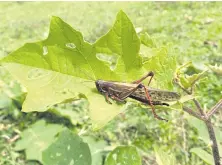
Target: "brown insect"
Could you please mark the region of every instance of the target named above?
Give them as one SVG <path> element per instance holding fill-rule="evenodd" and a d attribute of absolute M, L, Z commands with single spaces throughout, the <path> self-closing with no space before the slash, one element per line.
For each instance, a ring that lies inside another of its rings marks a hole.
<path fill-rule="evenodd" d="M 167 120 L 160 117 L 156 114 L 155 110 L 154 105 L 162 105 L 169 106 L 169 104 L 163 102 L 165 101 L 167 102 L 179 100 L 180 99 L 180 95 L 178 93 L 174 92 L 157 89 L 152 88 L 148 87 L 154 75 L 155 74 L 151 71 L 140 79 L 132 82 L 133 83 L 127 83 L 111 81 L 97 80 L 95 83 L 98 91 L 104 95 L 105 95 L 106 101 L 111 104 L 112 104 L 109 99 L 110 98 L 116 101 L 126 103 L 125 99 L 129 97 L 130 98 L 134 99 L 143 103 L 151 106 L 154 117 L 160 120 L 164 120 L 167 121 Z M 147 87 L 141 83 L 144 80 L 149 77 L 150 77 L 150 79 Z"/>

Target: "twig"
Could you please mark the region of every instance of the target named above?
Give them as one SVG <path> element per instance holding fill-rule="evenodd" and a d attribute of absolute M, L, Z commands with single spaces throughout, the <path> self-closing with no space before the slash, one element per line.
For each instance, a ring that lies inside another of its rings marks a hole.
<path fill-rule="evenodd" d="M 201 107 L 199 102 L 195 99 L 193 99 L 193 101 L 195 104 L 200 113 L 203 117 L 206 117 L 206 115 Z"/>
<path fill-rule="evenodd" d="M 199 113 L 195 112 L 191 109 L 185 106 L 183 106 L 183 110 L 193 116 L 201 120 L 203 120 L 203 119 Z"/>
<path fill-rule="evenodd" d="M 212 109 L 208 112 L 206 116 L 207 116 L 207 120 L 208 119 L 219 110 L 222 106 L 222 98 Z"/>

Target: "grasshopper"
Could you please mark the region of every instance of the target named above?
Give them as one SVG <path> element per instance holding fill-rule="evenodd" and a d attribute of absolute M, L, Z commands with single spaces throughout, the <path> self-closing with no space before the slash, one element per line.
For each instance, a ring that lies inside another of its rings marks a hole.
<path fill-rule="evenodd" d="M 179 100 L 180 99 L 180 95 L 178 93 L 164 90 L 156 89 L 148 87 L 149 86 L 151 81 L 154 76 L 154 71 L 153 73 L 152 71 L 147 74 L 138 80 L 131 82 L 133 83 L 128 83 L 112 81 L 97 80 L 95 83 L 98 91 L 102 94 L 105 95 L 105 98 L 108 103 L 112 104 L 109 99 L 110 98 L 118 102 L 126 103 L 125 99 L 129 97 L 130 98 L 134 99 L 143 103 L 143 104 L 150 105 L 154 116 L 154 118 L 167 121 L 167 120 L 162 118 L 156 114 L 155 110 L 154 105 L 162 105 L 169 106 L 169 104 L 163 102 L 165 101 L 167 102 Z M 146 86 L 142 84 L 142 81 L 146 79 L 146 78 L 150 77 L 147 88 Z"/>

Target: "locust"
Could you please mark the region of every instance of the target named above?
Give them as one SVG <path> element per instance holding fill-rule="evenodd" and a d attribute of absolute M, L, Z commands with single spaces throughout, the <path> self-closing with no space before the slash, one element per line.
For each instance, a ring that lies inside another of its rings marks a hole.
<path fill-rule="evenodd" d="M 154 105 L 158 105 L 169 106 L 169 104 L 164 102 L 167 102 L 176 101 L 180 99 L 180 95 L 178 93 L 170 91 L 157 89 L 149 87 L 151 81 L 154 76 L 154 72 L 150 71 L 144 76 L 137 80 L 130 83 L 113 81 L 96 80 L 95 84 L 98 91 L 105 96 L 105 100 L 110 104 L 112 104 L 109 98 L 118 102 L 125 103 L 126 103 L 126 98 L 131 98 L 136 100 L 146 105 L 147 105 L 151 106 L 152 112 L 154 116 L 155 119 L 169 121 L 157 115 L 156 111 L 155 110 Z M 148 84 L 148 86 L 145 86 L 142 82 L 149 77 L 150 77 Z"/>

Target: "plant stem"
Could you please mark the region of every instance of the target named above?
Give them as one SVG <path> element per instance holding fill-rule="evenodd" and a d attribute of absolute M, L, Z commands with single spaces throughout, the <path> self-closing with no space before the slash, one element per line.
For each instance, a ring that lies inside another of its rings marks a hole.
<path fill-rule="evenodd" d="M 207 118 L 207 115 L 206 115 L 201 107 L 199 102 L 195 99 L 193 99 L 194 102 L 201 115 L 202 119 L 203 118 L 205 119 L 203 120 L 205 123 L 207 127 L 210 140 L 211 140 L 212 144 L 211 146 L 214 159 L 214 161 L 215 165 L 220 165 L 220 157 L 219 153 L 218 146 L 215 134 L 212 123 L 211 124 L 210 118 Z"/>
<path fill-rule="evenodd" d="M 222 108 L 222 98 L 211 110 L 207 113 L 207 117 L 208 119 L 214 114 L 221 108 Z"/>
<path fill-rule="evenodd" d="M 195 112 L 191 109 L 185 106 L 183 106 L 183 110 L 193 116 L 201 120 L 203 120 L 201 117 L 201 115 L 199 113 Z"/>
<path fill-rule="evenodd" d="M 187 107 L 183 106 L 183 110 L 190 114 L 191 115 L 201 120 L 206 124 L 210 140 L 211 140 L 212 144 L 211 146 L 214 160 L 215 165 L 221 165 L 220 160 L 220 156 L 217 142 L 213 126 L 211 122 L 210 117 L 218 111 L 222 106 L 222 99 L 206 114 L 201 107 L 200 103 L 195 99 L 193 99 L 193 101 L 195 104 L 199 112 L 200 113 L 198 113 L 191 109 Z M 180 88 L 188 94 L 191 95 L 192 93 L 192 89 L 191 87 L 191 91 L 190 91 L 186 89 L 182 86 L 180 84 L 176 83 Z"/>
<path fill-rule="evenodd" d="M 220 165 L 220 158 L 219 151 L 217 143 L 215 134 L 212 123 L 210 122 L 210 118 L 208 121 L 204 121 L 207 127 L 210 139 L 212 141 L 212 145 L 211 146 L 213 154 L 214 160 L 215 165 Z"/>

